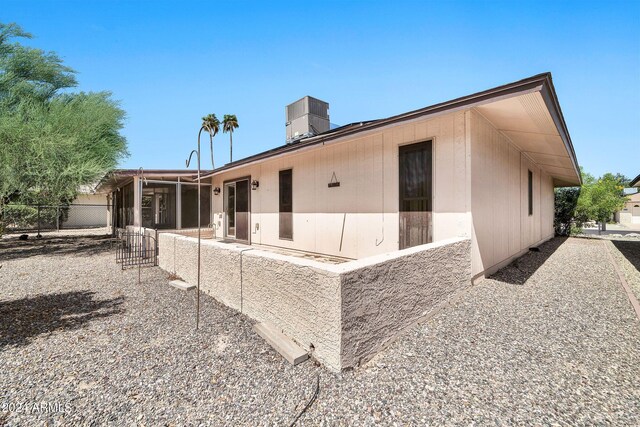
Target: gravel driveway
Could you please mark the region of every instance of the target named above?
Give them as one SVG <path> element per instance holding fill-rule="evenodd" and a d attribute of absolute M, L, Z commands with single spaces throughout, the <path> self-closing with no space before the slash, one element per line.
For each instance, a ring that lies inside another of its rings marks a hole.
<path fill-rule="evenodd" d="M 320 375 L 320 394 L 300 420 L 300 425 L 637 425 L 640 418 L 640 327 L 601 242 L 583 239 L 553 240 L 475 287 L 443 312 L 408 332 L 366 366 L 337 376 L 309 361 L 292 368 L 251 330 L 253 322 L 203 295 L 201 330 L 194 331 L 194 295 L 168 287 L 167 274 L 157 268 L 142 270 L 142 285 L 137 285 L 137 270 L 120 271 L 105 239 L 96 236 L 29 242 L 0 240 L 0 425 L 264 425 L 289 425 L 314 392 L 316 379 Z"/>

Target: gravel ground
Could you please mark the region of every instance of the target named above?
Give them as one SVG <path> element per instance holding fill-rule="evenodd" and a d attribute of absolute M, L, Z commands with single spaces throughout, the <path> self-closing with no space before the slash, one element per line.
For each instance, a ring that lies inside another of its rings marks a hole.
<path fill-rule="evenodd" d="M 554 240 L 474 287 L 447 310 L 411 330 L 365 367 L 336 375 L 309 361 L 293 368 L 252 332 L 251 321 L 203 295 L 201 331 L 194 332 L 194 295 L 167 286 L 167 274 L 156 268 L 143 270 L 143 284 L 137 285 L 137 270 L 120 271 L 105 239 L 92 237 L 33 242 L 0 240 L 0 424 L 24 425 L 288 425 L 314 392 L 316 377 L 320 377 L 320 396 L 300 420 L 300 425 L 637 425 L 640 418 L 640 324 L 630 307 L 601 242 L 584 239 Z"/>
<path fill-rule="evenodd" d="M 620 239 L 611 241 L 607 243 L 611 251 L 626 279 L 636 298 L 640 300 L 640 241 L 631 241 Z"/>

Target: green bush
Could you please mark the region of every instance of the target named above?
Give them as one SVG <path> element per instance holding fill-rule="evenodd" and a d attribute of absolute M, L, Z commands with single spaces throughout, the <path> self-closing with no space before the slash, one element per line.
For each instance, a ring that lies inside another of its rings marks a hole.
<path fill-rule="evenodd" d="M 555 234 L 559 236 L 566 236 L 580 233 L 581 231 L 582 221 L 576 221 L 576 209 L 581 190 L 580 187 L 569 187 L 567 188 L 559 188 L 555 190 L 555 209 L 554 224 Z"/>
<path fill-rule="evenodd" d="M 6 228 L 14 228 L 25 229 L 38 227 L 38 210 L 37 206 L 7 204 L 3 206 L 0 223 Z M 54 207 L 40 207 L 40 227 L 51 227 L 55 226 L 59 215 L 62 216 L 63 210 L 59 210 Z"/>

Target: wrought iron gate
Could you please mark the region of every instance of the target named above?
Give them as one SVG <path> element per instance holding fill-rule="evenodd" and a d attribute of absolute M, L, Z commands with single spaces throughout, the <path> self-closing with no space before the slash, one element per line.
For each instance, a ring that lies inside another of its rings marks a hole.
<path fill-rule="evenodd" d="M 150 232 L 146 230 L 130 231 L 120 229 L 117 231 L 116 246 L 116 262 L 121 264 L 123 270 L 129 267 L 152 266 L 157 266 L 157 256 L 158 252 L 157 241 L 158 230 L 154 230 Z"/>

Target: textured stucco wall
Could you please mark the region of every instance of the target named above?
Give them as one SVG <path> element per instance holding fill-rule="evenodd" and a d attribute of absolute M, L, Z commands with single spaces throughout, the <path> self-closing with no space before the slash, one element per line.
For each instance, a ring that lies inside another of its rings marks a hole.
<path fill-rule="evenodd" d="M 471 248 L 469 239 L 449 239 L 445 241 L 394 252 L 385 256 L 377 256 L 366 260 L 366 265 L 358 266 L 356 261 L 350 266 L 350 270 L 341 274 L 342 302 L 342 335 L 341 364 L 342 368 L 355 367 L 368 360 L 398 334 L 470 284 L 471 272 Z"/>
<path fill-rule="evenodd" d="M 201 256 L 201 289 L 223 303 L 258 321 L 270 321 L 308 351 L 313 344 L 313 356 L 329 368 L 336 371 L 357 365 L 371 357 L 406 328 L 470 283 L 471 271 L 470 240 L 457 238 L 335 265 L 251 248 L 246 246 L 203 240 Z M 197 242 L 195 238 L 162 232 L 159 236 L 159 266 L 165 270 L 176 274 L 189 283 L 196 284 Z"/>
<path fill-rule="evenodd" d="M 314 261 L 257 250 L 241 245 L 226 244 L 204 239 L 201 246 L 201 289 L 226 305 L 233 308 L 258 321 L 270 321 L 279 327 L 286 334 L 307 350 L 314 346 L 314 357 L 333 370 L 340 370 L 340 278 L 338 273 L 325 269 L 323 264 Z M 176 274 L 188 283 L 195 284 L 197 280 L 197 239 L 163 232 L 159 237 L 159 266 L 165 270 Z"/>
<path fill-rule="evenodd" d="M 243 312 L 253 318 L 261 321 L 268 320 L 274 323 L 306 350 L 310 350 L 310 345 L 314 346 L 313 356 L 332 369 L 340 371 L 340 341 L 341 337 L 340 304 L 340 278 L 338 274 L 327 269 L 319 263 L 298 258 L 256 250 L 244 252 L 242 271 Z"/>

